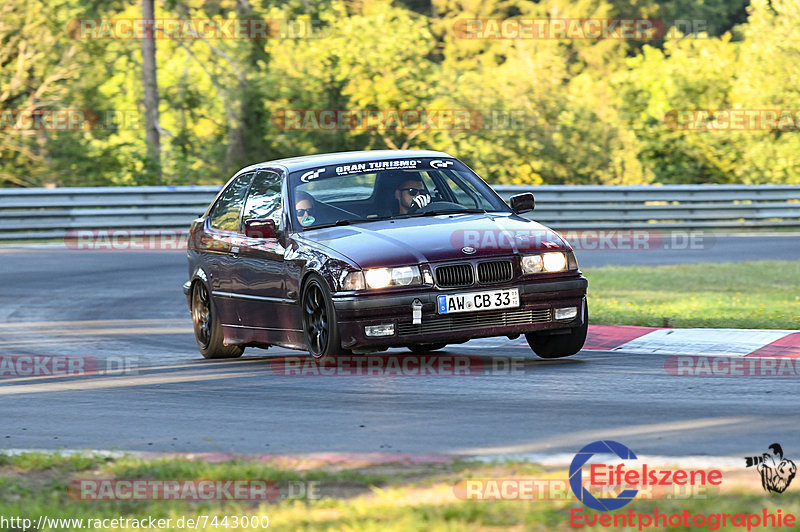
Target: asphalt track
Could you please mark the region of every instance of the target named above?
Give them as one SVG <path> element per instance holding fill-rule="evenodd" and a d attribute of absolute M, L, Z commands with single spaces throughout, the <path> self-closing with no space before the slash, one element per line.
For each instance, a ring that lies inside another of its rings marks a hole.
<path fill-rule="evenodd" d="M 78 251 L 47 247 L 0 247 L 0 353 L 4 355 L 81 356 L 97 361 L 100 370 L 126 368 L 127 372 L 67 377 L 30 376 L 0 377 L 0 449 L 87 449 L 288 454 L 314 452 L 446 453 L 472 455 L 573 453 L 589 441 L 615 438 L 639 453 L 672 456 L 698 455 L 743 456 L 761 452 L 774 441 L 796 455 L 800 440 L 797 378 L 693 378 L 669 376 L 664 369 L 664 357 L 588 351 L 561 361 L 537 360 L 526 346 L 509 346 L 505 339 L 476 341 L 446 349 L 445 354 L 475 356 L 488 370 L 477 376 L 445 377 L 285 376 L 277 374 L 273 356 L 301 354 L 279 349 L 249 349 L 241 360 L 205 362 L 196 351 L 181 285 L 186 278 L 184 252 Z M 606 264 L 650 264 L 800 258 L 800 236 L 719 237 L 701 249 L 661 249 L 648 251 L 586 250 L 578 254 L 583 268 Z"/>

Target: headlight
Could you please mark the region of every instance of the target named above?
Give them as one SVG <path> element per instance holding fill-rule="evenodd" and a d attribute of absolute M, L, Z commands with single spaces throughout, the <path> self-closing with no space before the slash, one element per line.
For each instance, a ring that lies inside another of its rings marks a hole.
<path fill-rule="evenodd" d="M 370 289 L 378 289 L 393 286 L 404 286 L 421 285 L 422 281 L 420 271 L 418 266 L 403 266 L 405 267 L 387 268 L 379 268 L 364 270 L 363 275 L 366 283 L 366 287 Z"/>
<path fill-rule="evenodd" d="M 388 268 L 378 268 L 376 269 L 371 269 L 364 272 L 367 285 L 370 288 L 384 288 L 390 285 L 392 281 L 392 275 Z"/>
<path fill-rule="evenodd" d="M 349 273 L 346 275 L 342 284 L 342 289 L 347 291 L 354 290 L 363 290 L 365 287 L 365 282 L 363 272 L 359 271 L 355 271 Z"/>
<path fill-rule="evenodd" d="M 522 257 L 522 269 L 524 274 L 529 274 L 541 272 L 543 269 L 543 265 L 542 256 L 537 254 L 538 255 L 527 255 Z"/>
<path fill-rule="evenodd" d="M 558 272 L 570 269 L 577 269 L 577 262 L 571 252 L 569 254 L 573 259 L 568 261 L 567 253 L 563 252 L 547 252 L 542 254 L 526 255 L 521 257 L 521 265 L 523 274 L 531 274 L 543 272 Z"/>
<path fill-rule="evenodd" d="M 566 255 L 562 252 L 549 252 L 542 255 L 543 258 L 544 270 L 548 272 L 557 272 L 565 270 L 567 265 Z"/>
<path fill-rule="evenodd" d="M 392 268 L 391 273 L 392 283 L 401 286 L 407 286 L 411 284 L 416 280 L 418 285 L 420 281 L 420 275 L 418 267 L 414 266 L 415 267 L 408 267 Z"/>

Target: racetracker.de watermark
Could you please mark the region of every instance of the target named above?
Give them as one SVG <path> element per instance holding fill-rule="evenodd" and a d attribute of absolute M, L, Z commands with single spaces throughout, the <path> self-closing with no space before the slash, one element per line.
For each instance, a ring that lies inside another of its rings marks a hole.
<path fill-rule="evenodd" d="M 190 229 L 83 229 L 81 230 L 69 230 L 64 237 L 64 244 L 69 249 L 77 251 L 163 251 L 186 250 L 190 242 L 197 248 L 210 250 L 227 251 L 232 247 L 245 245 L 270 246 L 277 246 L 277 239 L 264 239 L 234 234 L 213 238 L 201 232 L 191 233 Z"/>
<path fill-rule="evenodd" d="M 163 251 L 186 250 L 190 233 L 189 229 L 181 230 L 151 230 L 119 229 L 100 229 L 90 230 L 69 230 L 64 237 L 65 246 L 69 249 L 79 251 Z"/>
<path fill-rule="evenodd" d="M 98 373 L 98 363 L 96 358 L 91 356 L 59 356 L 37 355 L 0 355 L 0 378 L 9 377 L 54 376 L 71 376 L 94 375 Z"/>
<path fill-rule="evenodd" d="M 633 40 L 647 41 L 663 39 L 670 28 L 674 28 L 682 35 L 691 35 L 698 36 L 709 33 L 708 21 L 699 19 L 678 19 L 671 21 L 651 18 L 645 19 L 629 18 L 474 18 L 470 19 L 458 19 L 453 26 L 453 34 L 460 39 L 489 40 Z"/>
<path fill-rule="evenodd" d="M 282 376 L 305 377 L 423 377 L 427 376 L 446 377 L 464 377 L 490 375 L 524 374 L 526 361 L 525 357 L 483 357 L 463 355 L 432 354 L 428 355 L 406 354 L 369 354 L 365 355 L 343 355 L 320 360 L 305 356 L 301 357 L 287 356 L 270 360 L 270 368 L 274 374 Z"/>
<path fill-rule="evenodd" d="M 381 130 L 408 130 L 423 129 L 441 131 L 473 131 L 483 128 L 484 118 L 480 111 L 472 109 L 421 109 L 279 109 L 272 116 L 271 121 L 276 130 L 283 131 L 358 131 Z"/>
<path fill-rule="evenodd" d="M 123 356 L 110 356 L 99 359 L 93 356 L 79 355 L 0 355 L 0 378 L 29 377 L 89 376 L 134 374 L 138 373 L 139 363 L 139 357 Z"/>
<path fill-rule="evenodd" d="M 412 109 L 393 108 L 389 109 L 299 109 L 278 109 L 272 114 L 271 122 L 275 130 L 288 132 L 305 131 L 335 132 L 340 131 L 381 131 L 390 130 L 411 131 L 421 129 L 439 131 L 521 131 L 539 128 L 546 120 L 541 114 L 529 109 L 502 109 L 498 108 L 478 109 L 467 108 L 447 109 L 418 108 Z"/>
<path fill-rule="evenodd" d="M 547 478 L 478 478 L 462 480 L 453 486 L 454 495 L 461 500 L 509 500 L 532 501 L 575 500 L 570 487 L 569 479 Z M 674 499 L 678 500 L 699 499 L 707 499 L 720 493 L 719 486 L 713 486 L 687 483 L 679 484 L 655 484 L 643 486 L 627 485 L 612 485 L 608 484 L 597 486 L 595 492 L 605 498 L 614 498 L 625 489 L 639 489 L 635 498 L 645 500 Z M 585 488 L 593 487 L 590 481 L 587 477 L 581 485 Z"/>
<path fill-rule="evenodd" d="M 666 113 L 664 120 L 666 127 L 673 130 L 700 131 L 780 131 L 791 132 L 800 131 L 800 109 L 776 109 L 694 109 L 672 110 Z"/>
<path fill-rule="evenodd" d="M 11 131 L 77 131 L 100 130 L 143 130 L 144 120 L 143 115 L 137 110 L 54 109 L 6 109 L 0 111 L 0 130 Z"/>
<path fill-rule="evenodd" d="M 692 251 L 712 249 L 716 240 L 714 234 L 693 231 L 621 230 L 570 230 L 560 233 L 561 238 L 567 241 L 575 251 L 635 251 L 680 250 Z M 484 250 L 533 250 L 559 248 L 559 237 L 555 233 L 532 230 L 474 229 L 458 229 L 451 234 L 450 242 L 455 250 L 466 246 Z"/>
<path fill-rule="evenodd" d="M 71 498 L 84 501 L 117 500 L 206 501 L 273 501 L 281 498 L 281 489 L 278 483 L 272 480 L 238 479 L 204 479 L 200 480 L 158 479 L 128 479 L 106 478 L 104 479 L 77 479 L 70 482 L 67 489 L 68 494 Z"/>
<path fill-rule="evenodd" d="M 456 21 L 453 28 L 456 38 L 465 39 L 503 39 L 526 40 L 547 40 L 551 39 L 566 40 L 603 40 L 607 39 L 640 40 L 650 40 L 663 38 L 667 26 L 659 19 L 586 18 L 477 18 L 475 19 L 460 19 Z"/>
<path fill-rule="evenodd" d="M 664 364 L 665 371 L 668 375 L 681 377 L 800 377 L 800 358 L 774 358 L 754 356 L 746 357 L 673 355 L 666 358 Z"/>
<path fill-rule="evenodd" d="M 322 21 L 303 18 L 287 19 L 233 18 L 229 19 L 215 18 L 160 18 L 150 19 L 128 18 L 81 18 L 70 21 L 67 27 L 68 34 L 74 39 L 89 40 L 163 40 L 251 40 L 320 38 L 330 35 Z"/>

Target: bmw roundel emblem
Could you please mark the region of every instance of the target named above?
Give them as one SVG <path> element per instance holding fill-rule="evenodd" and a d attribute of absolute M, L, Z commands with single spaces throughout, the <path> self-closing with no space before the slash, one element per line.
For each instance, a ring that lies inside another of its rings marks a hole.
<path fill-rule="evenodd" d="M 474 247 L 470 246 L 466 246 L 462 248 L 462 252 L 469 255 L 476 253 L 476 249 Z"/>

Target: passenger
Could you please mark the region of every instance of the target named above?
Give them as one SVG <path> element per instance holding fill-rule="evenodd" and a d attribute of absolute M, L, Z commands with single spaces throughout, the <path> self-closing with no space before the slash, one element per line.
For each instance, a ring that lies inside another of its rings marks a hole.
<path fill-rule="evenodd" d="M 311 225 L 316 221 L 313 215 L 315 204 L 315 200 L 308 192 L 299 191 L 295 193 L 295 216 L 302 227 L 306 227 Z"/>

